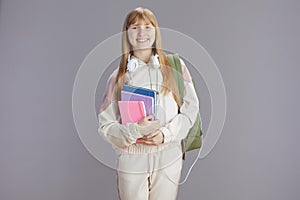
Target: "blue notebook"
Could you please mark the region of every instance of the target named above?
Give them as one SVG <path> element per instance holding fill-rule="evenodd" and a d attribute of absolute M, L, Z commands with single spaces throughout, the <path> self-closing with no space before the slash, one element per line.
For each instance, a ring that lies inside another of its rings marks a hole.
<path fill-rule="evenodd" d="M 154 102 L 154 113 L 156 116 L 157 112 L 157 98 L 158 92 L 156 90 L 152 90 L 147 88 L 140 87 L 129 85 L 124 85 L 123 90 L 124 91 L 130 92 L 138 94 L 152 97 Z M 156 118 L 155 116 L 154 119 Z"/>
<path fill-rule="evenodd" d="M 154 113 L 154 101 L 153 97 L 148 96 L 134 93 L 121 90 L 121 101 L 143 101 L 145 106 L 146 114 L 147 116 Z"/>

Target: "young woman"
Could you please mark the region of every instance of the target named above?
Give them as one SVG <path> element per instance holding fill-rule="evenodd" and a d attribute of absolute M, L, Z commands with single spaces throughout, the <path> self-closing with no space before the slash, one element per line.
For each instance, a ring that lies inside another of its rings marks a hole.
<path fill-rule="evenodd" d="M 180 102 L 178 91 L 168 59 L 162 49 L 161 35 L 156 18 L 150 10 L 140 7 L 130 11 L 125 20 L 123 28 L 122 47 L 122 57 L 118 68 L 111 75 L 107 83 L 106 89 L 103 97 L 99 115 L 99 132 L 106 140 L 112 144 L 118 156 L 117 165 L 117 182 L 119 198 L 123 200 L 147 200 L 176 199 L 182 164 L 182 160 L 181 139 L 185 138 L 190 128 L 195 121 L 199 106 L 198 99 L 194 89 L 191 77 L 187 68 L 182 60 L 181 61 L 184 83 L 184 94 L 183 103 Z M 120 93 L 123 88 L 124 84 L 142 87 L 158 91 L 158 106 L 156 116 L 156 120 L 153 120 L 154 114 L 147 116 L 139 122 L 133 123 L 121 124 L 118 106 L 118 100 L 120 100 Z"/>

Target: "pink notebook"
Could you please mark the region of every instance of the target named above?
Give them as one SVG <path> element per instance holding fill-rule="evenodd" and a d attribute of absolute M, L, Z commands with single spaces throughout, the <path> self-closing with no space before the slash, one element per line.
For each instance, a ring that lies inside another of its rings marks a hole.
<path fill-rule="evenodd" d="M 143 101 L 118 101 L 119 108 L 122 122 L 122 124 L 127 124 L 125 123 L 131 122 L 133 123 L 138 122 L 143 119 L 146 115 L 146 113 L 145 106 Z"/>
<path fill-rule="evenodd" d="M 146 111 L 146 115 L 149 115 L 154 113 L 154 102 L 153 97 L 148 96 L 134 93 L 121 90 L 121 100 L 124 101 L 143 101 L 145 106 Z"/>

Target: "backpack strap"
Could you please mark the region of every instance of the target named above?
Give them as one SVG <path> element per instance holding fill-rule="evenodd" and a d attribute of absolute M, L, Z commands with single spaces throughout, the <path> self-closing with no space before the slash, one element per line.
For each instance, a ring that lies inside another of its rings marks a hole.
<path fill-rule="evenodd" d="M 182 74 L 182 68 L 179 56 L 178 54 L 168 54 L 167 57 L 169 60 L 173 71 L 173 75 L 178 88 L 178 90 L 180 98 L 181 103 L 183 103 L 184 89 L 184 84 Z"/>

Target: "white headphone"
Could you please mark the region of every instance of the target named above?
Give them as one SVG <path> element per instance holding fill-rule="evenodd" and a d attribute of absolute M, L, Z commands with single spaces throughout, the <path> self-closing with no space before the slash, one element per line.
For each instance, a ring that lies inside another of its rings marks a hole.
<path fill-rule="evenodd" d="M 130 72 L 132 72 L 136 70 L 138 66 L 138 60 L 135 58 L 130 58 L 133 56 L 131 55 L 128 56 L 127 65 L 127 70 Z M 158 56 L 158 54 L 157 54 L 150 56 L 150 61 L 152 64 L 154 68 L 159 68 L 160 66 Z"/>

